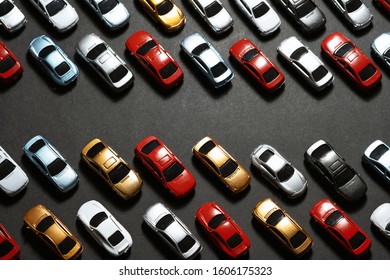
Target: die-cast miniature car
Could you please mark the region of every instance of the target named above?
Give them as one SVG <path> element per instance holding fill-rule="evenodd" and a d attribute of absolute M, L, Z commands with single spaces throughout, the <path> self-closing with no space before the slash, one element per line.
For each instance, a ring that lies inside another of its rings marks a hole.
<path fill-rule="evenodd" d="M 373 19 L 373 15 L 367 6 L 360 0 L 328 0 L 351 25 L 354 29 L 359 30 L 365 28 L 370 25 Z"/>
<path fill-rule="evenodd" d="M 189 0 L 189 1 L 197 12 L 210 27 L 215 33 L 220 34 L 227 31 L 233 26 L 234 22 L 230 14 L 219 0 Z"/>
<path fill-rule="evenodd" d="M 17 194 L 23 190 L 26 186 L 28 184 L 29 180 L 25 172 L 21 168 L 5 150 L 0 146 L 0 189 L 8 195 L 13 196 Z"/>
<path fill-rule="evenodd" d="M 21 253 L 20 249 L 18 245 L 11 235 L 8 232 L 2 224 L 0 224 L 0 260 L 12 260 L 17 259 L 19 258 Z"/>
<path fill-rule="evenodd" d="M 156 203 L 148 208 L 146 212 L 143 216 L 143 219 L 148 226 L 160 236 L 165 243 L 169 246 L 180 256 L 185 259 L 192 259 L 198 255 L 202 251 L 202 246 L 196 238 L 182 221 L 169 209 L 161 203 Z"/>
<path fill-rule="evenodd" d="M 0 82 L 5 84 L 13 81 L 19 77 L 23 72 L 23 68 L 19 60 L 6 45 L 1 41 L 0 42 Z"/>
<path fill-rule="evenodd" d="M 177 85 L 182 81 L 184 76 L 181 68 L 168 52 L 161 46 L 155 38 L 151 36 L 148 32 L 141 30 L 130 36 L 126 41 L 126 46 L 129 51 L 137 60 L 155 79 L 164 89 L 169 89 Z"/>
<path fill-rule="evenodd" d="M 213 242 L 226 254 L 232 258 L 237 258 L 242 256 L 248 252 L 250 247 L 250 243 L 249 239 L 245 233 L 227 213 L 215 202 L 208 202 L 199 207 L 196 213 L 196 219 Z"/>
<path fill-rule="evenodd" d="M 229 52 L 231 56 L 237 60 L 256 80 L 266 91 L 273 91 L 278 89 L 284 84 L 285 80 L 284 76 L 275 64 L 256 46 L 248 39 L 244 38 L 245 39 L 241 39 L 232 45 Z"/>
<path fill-rule="evenodd" d="M 193 33 L 195 34 L 190 35 L 183 40 L 180 45 L 181 49 L 187 54 L 215 88 L 221 87 L 229 82 L 233 79 L 234 75 L 232 71 L 214 47 L 202 36 L 198 33 Z"/>
<path fill-rule="evenodd" d="M 334 78 L 332 73 L 328 70 L 320 59 L 306 46 L 301 43 L 295 36 L 291 36 L 280 43 L 277 49 L 278 53 L 287 60 L 310 85 L 317 90 L 321 90 L 328 86 L 333 82 Z"/>
<path fill-rule="evenodd" d="M 296 198 L 302 195 L 306 191 L 308 183 L 305 177 L 273 147 L 264 144 L 257 147 L 251 154 L 251 160 L 254 166 L 256 166 L 260 171 L 263 177 L 273 185 L 277 189 L 281 190 L 290 198 Z"/>
<path fill-rule="evenodd" d="M 371 45 L 371 49 L 390 69 L 390 32 L 386 33 L 383 33 L 376 38 Z"/>
<path fill-rule="evenodd" d="M 293 255 L 300 256 L 309 251 L 313 243 L 312 239 L 303 228 L 276 203 L 271 198 L 266 198 L 258 203 L 252 210 L 252 215 L 288 249 Z"/>
<path fill-rule="evenodd" d="M 322 199 L 314 205 L 310 211 L 311 217 L 346 249 L 350 253 L 356 256 L 358 256 L 368 251 L 371 245 L 371 240 L 363 230 L 347 215 L 334 203 L 327 199 Z"/>
<path fill-rule="evenodd" d="M 375 209 L 370 217 L 371 222 L 378 228 L 380 232 L 390 239 L 390 203 L 384 203 Z"/>
<path fill-rule="evenodd" d="M 29 229 L 43 241 L 58 257 L 66 260 L 75 259 L 79 257 L 83 250 L 83 246 L 77 238 L 70 231 L 49 209 L 44 206 L 39 204 L 28 210 L 23 219 L 26 226 Z"/>
<path fill-rule="evenodd" d="M 65 192 L 69 191 L 75 187 L 79 183 L 79 178 L 77 174 L 69 164 L 67 163 L 65 158 L 60 154 L 56 148 L 49 143 L 46 139 L 39 135 L 37 135 L 28 141 L 23 148 L 23 152 L 29 159 L 61 192 Z"/>
<path fill-rule="evenodd" d="M 11 33 L 16 31 L 20 29 L 25 25 L 26 21 L 25 15 L 21 12 L 21 11 L 15 4 L 13 0 L 0 0 L 0 25 L 4 27 L 4 29 Z"/>
<path fill-rule="evenodd" d="M 176 197 L 182 197 L 189 194 L 194 188 L 196 184 L 196 180 L 192 174 L 161 140 L 154 136 L 149 136 L 139 142 L 135 149 L 135 154 L 137 158 L 139 158 L 144 165 L 153 175 L 156 179 Z"/>
<path fill-rule="evenodd" d="M 62 50 L 59 46 L 52 41 L 47 35 L 42 35 L 37 37 L 31 42 L 29 46 L 28 51 L 32 56 L 38 63 L 39 65 L 51 79 L 59 85 L 64 86 L 69 84 L 76 80 L 79 74 L 78 68 L 77 67 Z"/>
<path fill-rule="evenodd" d="M 128 163 L 121 158 L 113 149 L 100 139 L 95 138 L 88 143 L 81 151 L 81 157 L 91 168 L 95 172 L 120 196 L 125 199 L 128 199 L 134 196 L 141 190 L 142 180 L 138 174 L 130 167 Z"/>
<path fill-rule="evenodd" d="M 223 183 L 234 193 L 238 193 L 242 191 L 247 188 L 251 180 L 250 174 L 217 142 L 209 136 L 206 136 L 197 143 L 192 149 L 194 156 L 200 160 L 212 173 L 218 177 L 222 183 Z"/>
<path fill-rule="evenodd" d="M 374 2 L 378 4 L 380 6 L 388 13 L 390 13 L 390 2 L 387 0 L 374 0 Z"/>
<path fill-rule="evenodd" d="M 133 83 L 134 79 L 133 73 L 128 68 L 125 63 L 107 43 L 94 33 L 91 33 L 84 36 L 78 43 L 76 47 L 76 52 L 105 80 L 114 90 L 121 90 Z"/>
<path fill-rule="evenodd" d="M 350 40 L 346 36 L 339 32 L 334 32 L 326 37 L 321 44 L 321 48 L 336 64 L 339 68 L 363 90 L 368 90 L 378 84 L 381 79 L 382 75 L 380 71 L 374 63 Z"/>
<path fill-rule="evenodd" d="M 120 28 L 124 26 L 128 23 L 130 19 L 130 15 L 127 9 L 121 1 L 117 0 L 84 0 L 88 5 L 98 16 L 110 29 L 115 30 Z"/>
<path fill-rule="evenodd" d="M 271 34 L 277 30 L 281 24 L 280 18 L 274 10 L 269 4 L 266 0 L 234 0 L 234 1 L 245 15 L 256 27 L 259 31 L 261 35 L 265 36 Z"/>
<path fill-rule="evenodd" d="M 87 230 L 98 243 L 100 245 L 109 253 L 114 256 L 119 256 L 125 253 L 129 250 L 133 243 L 131 235 L 102 204 L 95 200 L 91 200 L 83 204 L 79 209 L 77 213 L 77 217 L 82 223 Z"/>
<path fill-rule="evenodd" d="M 372 168 L 374 170 L 385 180 L 390 183 L 390 147 L 381 140 L 377 140 L 370 144 L 364 152 L 362 156 L 362 161 Z"/>

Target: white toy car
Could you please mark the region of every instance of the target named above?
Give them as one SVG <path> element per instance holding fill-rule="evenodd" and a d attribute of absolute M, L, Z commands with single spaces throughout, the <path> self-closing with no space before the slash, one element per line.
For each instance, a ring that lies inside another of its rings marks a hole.
<path fill-rule="evenodd" d="M 313 87 L 317 90 L 321 90 L 330 85 L 334 78 L 332 73 L 328 70 L 320 59 L 306 46 L 301 43 L 295 36 L 291 36 L 280 43 L 277 49 L 278 53 L 288 61 L 302 76 Z"/>
<path fill-rule="evenodd" d="M 167 244 L 175 250 L 175 252 L 185 259 L 192 259 L 202 250 L 202 246 L 192 233 L 189 230 L 185 224 L 170 210 L 166 206 L 161 203 L 156 203 L 147 209 L 146 213 L 142 216 L 147 225 L 153 229 Z"/>
<path fill-rule="evenodd" d="M 390 203 L 384 203 L 375 209 L 372 214 L 370 218 L 371 222 L 378 228 L 380 232 L 384 234 L 386 237 L 390 239 Z"/>
<path fill-rule="evenodd" d="M 0 145 L 0 187 L 7 195 L 12 196 L 16 195 L 20 192 L 25 188 L 29 181 L 28 177 L 25 173 L 15 161 L 9 155 Z"/>
<path fill-rule="evenodd" d="M 370 144 L 367 148 L 364 153 L 362 157 L 362 161 L 372 168 L 374 170 L 385 180 L 390 183 L 390 147 L 381 140 L 377 140 Z"/>
<path fill-rule="evenodd" d="M 373 42 L 371 46 L 372 51 L 386 64 L 386 66 L 390 68 L 390 32 L 386 33 L 383 33 L 376 38 Z"/>
<path fill-rule="evenodd" d="M 359 30 L 364 28 L 370 25 L 373 19 L 373 15 L 367 6 L 360 0 L 328 0 L 333 4 L 344 17 L 351 24 L 354 29 Z"/>
<path fill-rule="evenodd" d="M 83 204 L 78 210 L 77 217 L 80 220 L 87 230 L 100 245 L 109 253 L 114 256 L 119 256 L 127 252 L 133 243 L 131 235 L 129 233 L 115 218 L 102 204 L 95 200 L 91 200 Z"/>
<path fill-rule="evenodd" d="M 18 30 L 24 26 L 26 22 L 26 19 L 24 15 L 19 8 L 15 5 L 13 0 L 0 0 L 0 25 L 1 25 L 9 32 L 14 32 Z"/>

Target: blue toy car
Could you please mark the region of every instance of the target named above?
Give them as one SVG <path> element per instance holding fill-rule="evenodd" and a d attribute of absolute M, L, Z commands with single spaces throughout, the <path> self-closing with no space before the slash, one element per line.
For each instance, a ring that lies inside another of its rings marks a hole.
<path fill-rule="evenodd" d="M 390 147 L 386 144 L 380 140 L 377 140 L 370 144 L 367 148 L 362 156 L 362 161 L 372 168 L 384 179 L 388 182 L 390 182 Z"/>

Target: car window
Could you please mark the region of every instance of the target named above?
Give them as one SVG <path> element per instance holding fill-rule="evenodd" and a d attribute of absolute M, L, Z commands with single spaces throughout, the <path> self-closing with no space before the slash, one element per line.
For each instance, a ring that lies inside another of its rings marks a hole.
<path fill-rule="evenodd" d="M 358 248 L 365 242 L 366 238 L 361 232 L 357 232 L 349 241 L 349 243 L 354 250 Z"/>
<path fill-rule="evenodd" d="M 64 61 L 54 68 L 55 72 L 60 76 L 63 76 L 65 74 L 71 69 L 69 65 Z"/>
<path fill-rule="evenodd" d="M 223 7 L 217 2 L 215 1 L 209 5 L 205 8 L 205 12 L 207 17 L 210 18 L 216 15 L 221 11 Z"/>
<path fill-rule="evenodd" d="M 382 144 L 381 144 L 375 148 L 370 154 L 370 157 L 376 160 L 379 160 L 383 154 L 389 150 L 389 149 L 386 145 Z"/>
<path fill-rule="evenodd" d="M 125 177 L 129 175 L 130 171 L 130 169 L 127 165 L 122 162 L 120 162 L 115 168 L 108 173 L 108 175 L 110 179 L 113 184 L 116 184 L 122 181 Z"/>
<path fill-rule="evenodd" d="M 11 56 L 7 56 L 6 58 L 1 61 L 0 62 L 0 73 L 4 73 L 6 72 L 13 67 L 16 63 L 16 62 Z"/>
<path fill-rule="evenodd" d="M 94 60 L 101 54 L 108 49 L 104 43 L 101 43 L 97 45 L 87 53 L 86 57 L 91 60 Z"/>
<path fill-rule="evenodd" d="M 275 226 L 284 218 L 285 218 L 285 214 L 284 216 L 283 212 L 279 209 L 275 211 L 267 218 L 266 223 L 270 225 Z"/>
<path fill-rule="evenodd" d="M 55 51 L 56 51 L 56 49 L 53 45 L 49 45 L 45 47 L 39 52 L 38 56 L 43 59 L 44 59 L 50 54 Z"/>
<path fill-rule="evenodd" d="M 366 67 L 361 70 L 358 74 L 360 78 L 364 81 L 368 80 L 370 78 L 375 74 L 377 70 L 375 68 L 372 64 L 368 64 Z"/>
<path fill-rule="evenodd" d="M 10 12 L 14 7 L 14 5 L 10 2 L 7 0 L 6 0 L 1 3 L 0 4 L 0 17 L 2 17 Z"/>
<path fill-rule="evenodd" d="M 267 149 L 267 150 L 264 151 L 259 157 L 259 159 L 263 161 L 263 162 L 267 162 L 274 154 L 274 152 L 271 152 L 273 151 Z"/>
<path fill-rule="evenodd" d="M 199 45 L 192 50 L 192 54 L 199 56 L 201 53 L 208 49 L 209 49 L 209 45 L 207 43 L 203 43 Z"/>
<path fill-rule="evenodd" d="M 225 216 L 225 215 L 222 214 L 218 214 L 216 215 L 209 221 L 208 226 L 213 229 L 215 229 L 221 224 L 225 221 L 227 220 Z"/>
<path fill-rule="evenodd" d="M 266 83 L 269 83 L 273 81 L 279 76 L 279 72 L 273 67 L 272 67 L 264 73 L 263 76 Z"/>
<path fill-rule="evenodd" d="M 105 220 L 109 218 L 108 217 L 106 213 L 102 211 L 94 215 L 91 219 L 89 223 L 90 225 L 91 226 L 96 228 L 97 227 Z"/>
<path fill-rule="evenodd" d="M 298 17 L 298 18 L 302 18 L 306 16 L 312 12 L 313 12 L 316 7 L 311 1 L 305 1 L 305 2 L 296 8 L 296 13 Z"/>
<path fill-rule="evenodd" d="M 216 66 L 211 67 L 211 72 L 213 76 L 213 77 L 217 78 L 224 74 L 228 69 L 224 63 L 222 62 L 220 62 L 215 65 Z"/>
<path fill-rule="evenodd" d="M 325 221 L 325 225 L 326 224 L 333 227 L 334 226 L 342 219 L 344 218 L 340 211 L 335 211 L 329 215 Z"/>
<path fill-rule="evenodd" d="M 189 235 L 186 236 L 186 237 L 179 242 L 178 241 L 178 246 L 181 252 L 184 253 L 188 252 L 194 245 L 197 242 Z"/>
<path fill-rule="evenodd" d="M 235 248 L 243 242 L 243 240 L 239 234 L 237 233 L 236 233 L 233 235 L 228 239 L 227 238 L 227 243 L 229 247 L 233 249 L 234 248 Z"/>
<path fill-rule="evenodd" d="M 109 76 L 112 82 L 115 83 L 119 82 L 121 80 L 128 74 L 129 70 L 123 65 L 119 65 L 116 69 L 109 74 Z"/>
<path fill-rule="evenodd" d="M 313 79 L 317 82 L 324 78 L 328 73 L 329 71 L 322 65 L 321 65 L 318 67 L 312 72 Z"/>
<path fill-rule="evenodd" d="M 175 162 L 172 164 L 162 172 L 164 176 L 166 181 L 169 182 L 173 181 L 176 178 L 181 174 L 184 172 L 184 167 L 177 162 Z"/>
<path fill-rule="evenodd" d="M 345 43 L 334 52 L 334 56 L 335 55 L 339 57 L 343 57 L 349 52 L 354 49 L 354 46 L 348 42 Z"/>
<path fill-rule="evenodd" d="M 0 258 L 3 257 L 9 253 L 14 247 L 9 241 L 5 239 L 0 245 Z"/>
<path fill-rule="evenodd" d="M 199 152 L 205 155 L 216 146 L 214 142 L 210 140 L 208 141 L 200 147 Z"/>
<path fill-rule="evenodd" d="M 259 18 L 265 15 L 270 9 L 268 5 L 264 2 L 262 2 L 256 6 L 252 9 L 253 15 L 255 18 Z"/>
<path fill-rule="evenodd" d="M 31 145 L 28 150 L 33 153 L 35 153 L 43 147 L 45 146 L 45 142 L 41 139 L 38 140 Z"/>
<path fill-rule="evenodd" d="M 295 60 L 299 60 L 301 57 L 303 55 L 309 52 L 308 51 L 304 46 L 302 46 L 300 47 L 293 52 L 290 56 L 291 59 Z"/>
<path fill-rule="evenodd" d="M 260 54 L 258 50 L 254 48 L 253 48 L 248 51 L 242 56 L 242 60 L 247 61 L 245 62 L 249 62 L 251 61 Z"/>
<path fill-rule="evenodd" d="M 289 180 L 293 175 L 294 173 L 294 169 L 291 165 L 287 164 L 278 172 L 277 171 L 277 176 L 280 182 L 285 182 Z"/>
<path fill-rule="evenodd" d="M 170 225 L 175 221 L 175 220 L 171 214 L 167 214 L 159 220 L 156 224 L 156 228 L 163 231 Z"/>
<path fill-rule="evenodd" d="M 43 220 L 42 219 L 36 227 L 37 230 L 41 232 L 46 232 L 47 229 L 51 227 L 55 223 L 54 219 L 50 216 L 46 216 Z"/>
<path fill-rule="evenodd" d="M 346 11 L 349 13 L 351 13 L 357 10 L 362 6 L 360 5 L 363 5 L 361 1 L 359 0 L 352 0 L 347 3 L 346 4 Z"/>
<path fill-rule="evenodd" d="M 163 1 L 163 2 L 156 7 L 156 9 L 159 16 L 164 15 L 168 13 L 173 9 L 174 5 L 169 1 Z"/>
<path fill-rule="evenodd" d="M 46 9 L 50 17 L 52 17 L 54 16 L 64 8 L 68 5 L 62 0 L 54 0 L 47 5 L 46 4 Z"/>
<path fill-rule="evenodd" d="M 105 145 L 101 142 L 99 142 L 94 145 L 94 146 L 90 148 L 86 154 L 88 157 L 93 158 L 105 148 Z"/>
<path fill-rule="evenodd" d="M 160 70 L 159 72 L 162 78 L 165 79 L 166 79 L 172 76 L 178 69 L 178 68 L 173 62 L 169 62 L 168 64 L 161 69 Z"/>
<path fill-rule="evenodd" d="M 325 156 L 330 152 L 333 150 L 327 144 L 323 144 L 314 150 L 311 155 L 314 158 L 318 159 L 318 160 Z"/>
<path fill-rule="evenodd" d="M 67 165 L 62 159 L 58 158 L 57 158 L 50 164 L 49 164 L 47 168 L 49 173 L 51 176 L 55 176 L 57 175 L 64 170 Z"/>
<path fill-rule="evenodd" d="M 157 46 L 156 42 L 154 40 L 150 40 L 146 42 L 135 52 L 138 54 L 143 56 L 147 54 L 148 52 Z"/>
<path fill-rule="evenodd" d="M 42 169 L 43 170 L 46 172 L 46 166 L 41 162 L 39 158 L 37 158 L 34 154 L 32 157 L 35 161 Z"/>
<path fill-rule="evenodd" d="M 141 152 L 147 155 L 149 154 L 155 149 L 160 146 L 159 142 L 156 140 L 152 140 L 141 149 Z"/>
<path fill-rule="evenodd" d="M 117 0 L 104 0 L 98 4 L 98 6 L 100 10 L 103 15 L 108 13 L 116 7 L 119 3 Z"/>
<path fill-rule="evenodd" d="M 6 159 L 0 163 L 0 180 L 2 180 L 10 174 L 11 174 L 16 167 L 12 162 L 7 159 Z"/>
<path fill-rule="evenodd" d="M 300 246 L 306 241 L 307 237 L 303 232 L 299 231 L 290 239 L 290 241 L 294 249 L 298 248 Z"/>
<path fill-rule="evenodd" d="M 76 244 L 76 243 L 71 237 L 67 236 L 59 245 L 58 243 L 58 248 L 62 255 L 64 255 L 68 253 L 73 249 Z"/>
<path fill-rule="evenodd" d="M 123 240 L 124 240 L 124 237 L 122 233 L 118 230 L 116 231 L 109 237 L 108 236 L 108 241 L 112 246 L 116 246 L 117 245 Z"/>
<path fill-rule="evenodd" d="M 228 159 L 220 168 L 221 173 L 224 178 L 225 178 L 231 175 L 237 170 L 238 166 L 238 164 L 232 160 L 230 159 Z"/>
<path fill-rule="evenodd" d="M 340 187 L 344 186 L 346 184 L 350 181 L 352 180 L 352 179 L 356 174 L 351 168 L 347 166 L 347 167 L 338 174 L 336 175 L 335 180 L 337 186 Z"/>

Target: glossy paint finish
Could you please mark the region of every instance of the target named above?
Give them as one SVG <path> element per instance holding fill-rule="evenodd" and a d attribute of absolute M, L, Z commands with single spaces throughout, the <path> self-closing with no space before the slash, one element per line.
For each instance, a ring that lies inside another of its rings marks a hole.
<path fill-rule="evenodd" d="M 362 0 L 328 0 L 351 25 L 355 30 L 360 30 L 365 28 L 369 26 L 373 20 L 373 16 L 371 12 L 368 7 L 364 4 Z"/>
<path fill-rule="evenodd" d="M 21 11 L 15 4 L 13 0 L 0 0 L 0 24 L 6 31 L 11 33 L 15 32 L 19 30 L 25 26 L 26 20 L 25 16 Z"/>
<path fill-rule="evenodd" d="M 117 0 L 84 0 L 87 4 L 97 15 L 104 23 L 109 29 L 115 30 L 127 25 L 130 19 L 130 15 L 127 9 L 121 1 Z"/>
<path fill-rule="evenodd" d="M 386 33 L 383 33 L 376 38 L 375 39 L 371 45 L 371 49 L 375 55 L 380 58 L 389 69 L 390 69 L 390 32 Z"/>
<path fill-rule="evenodd" d="M 21 251 L 19 246 L 14 239 L 8 232 L 5 227 L 1 224 L 0 225 L 0 260 L 12 260 L 19 259 L 20 255 L 21 255 Z"/>
<path fill-rule="evenodd" d="M 383 203 L 374 210 L 370 217 L 371 222 L 374 224 L 383 235 L 390 239 L 390 203 Z"/>
<path fill-rule="evenodd" d="M 29 180 L 25 172 L 21 168 L 5 150 L 0 146 L 0 188 L 3 192 L 9 196 L 14 196 L 21 192 L 28 184 Z"/>
<path fill-rule="evenodd" d="M 0 82 L 4 84 L 10 83 L 21 76 L 23 72 L 23 68 L 19 60 L 5 44 L 1 41 L 0 42 Z"/>
<path fill-rule="evenodd" d="M 381 140 L 377 140 L 370 144 L 364 152 L 362 156 L 362 161 L 374 170 L 381 178 L 390 183 L 390 147 Z"/>

